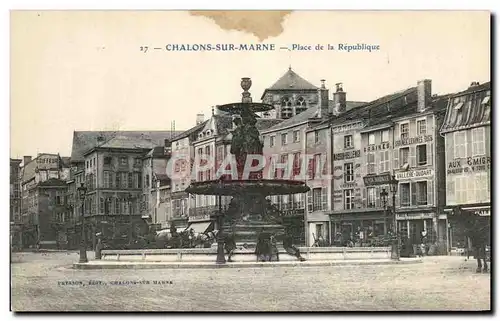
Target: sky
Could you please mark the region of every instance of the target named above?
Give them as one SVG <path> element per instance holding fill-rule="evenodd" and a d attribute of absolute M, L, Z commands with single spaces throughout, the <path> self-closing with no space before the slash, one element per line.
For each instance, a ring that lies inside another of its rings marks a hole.
<path fill-rule="evenodd" d="M 289 66 L 302 77 L 318 86 L 323 78 L 332 93 L 335 83 L 342 82 L 348 100 L 367 101 L 413 86 L 421 79 L 431 79 L 433 93 L 441 94 L 465 90 L 472 81 L 486 82 L 490 80 L 490 17 L 488 12 L 472 12 L 430 11 L 410 12 L 296 11 L 285 17 L 282 34 L 263 41 L 280 47 L 295 44 L 316 45 L 361 43 L 381 46 L 377 52 L 303 51 L 241 52 L 171 52 L 150 50 L 145 53 L 140 51 L 140 46 L 163 47 L 168 43 L 255 44 L 260 42 L 254 34 L 233 30 L 224 30 L 210 19 L 185 12 L 112 11 L 11 12 L 10 68 L 11 158 L 40 153 L 57 153 L 70 157 L 73 131 L 94 130 L 170 130 L 172 120 L 176 130 L 186 130 L 195 124 L 196 114 L 202 112 L 209 118 L 212 106 L 241 100 L 240 78 L 251 77 L 253 85 L 250 91 L 255 102 L 260 100 L 262 92 L 286 72 Z"/>

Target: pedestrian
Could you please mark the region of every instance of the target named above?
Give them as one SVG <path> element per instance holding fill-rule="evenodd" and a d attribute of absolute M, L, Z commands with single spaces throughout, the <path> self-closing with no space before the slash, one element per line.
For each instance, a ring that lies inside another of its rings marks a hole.
<path fill-rule="evenodd" d="M 225 250 L 228 256 L 227 261 L 228 262 L 233 262 L 232 260 L 232 256 L 236 247 L 235 238 L 234 234 L 228 234 L 230 235 L 226 236 L 224 244 Z"/>
<path fill-rule="evenodd" d="M 300 261 L 305 261 L 305 258 L 302 257 L 298 248 L 293 245 L 293 238 L 289 235 L 285 235 L 283 239 L 283 246 L 286 252 L 290 255 L 294 256 Z"/>

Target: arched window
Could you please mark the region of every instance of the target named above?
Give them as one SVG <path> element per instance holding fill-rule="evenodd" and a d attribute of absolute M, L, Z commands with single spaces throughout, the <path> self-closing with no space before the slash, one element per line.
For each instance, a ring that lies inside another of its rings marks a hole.
<path fill-rule="evenodd" d="M 296 102 L 296 104 L 297 106 L 306 107 L 306 102 L 304 98 L 303 97 L 299 97 Z"/>
<path fill-rule="evenodd" d="M 283 97 L 282 102 L 281 106 L 282 105 L 284 107 L 291 107 L 292 105 L 292 100 L 288 97 Z"/>
<path fill-rule="evenodd" d="M 296 114 L 299 114 L 307 109 L 306 102 L 306 100 L 301 95 L 296 101 Z"/>
<path fill-rule="evenodd" d="M 281 118 L 283 119 L 287 119 L 292 117 L 292 100 L 288 97 L 284 97 L 283 96 L 281 105 L 282 107 L 281 114 Z"/>

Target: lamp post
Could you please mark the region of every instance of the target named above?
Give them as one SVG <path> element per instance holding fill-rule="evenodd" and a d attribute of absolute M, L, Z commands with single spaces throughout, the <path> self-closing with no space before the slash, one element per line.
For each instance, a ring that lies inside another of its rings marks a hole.
<path fill-rule="evenodd" d="M 383 203 L 384 213 L 385 231 L 383 232 L 387 233 L 387 230 L 389 225 L 387 219 L 387 201 L 388 193 L 385 188 L 382 188 L 382 191 L 380 192 L 380 196 L 382 200 Z"/>
<path fill-rule="evenodd" d="M 88 261 L 86 249 L 86 233 L 85 229 L 84 210 L 84 202 L 86 195 L 87 189 L 84 185 L 84 183 L 81 183 L 80 187 L 77 188 L 78 192 L 81 202 L 81 215 L 80 219 L 81 223 L 81 231 L 80 252 L 79 263 L 87 263 Z"/>
<path fill-rule="evenodd" d="M 395 175 L 392 175 L 391 178 L 389 185 L 390 185 L 390 191 L 392 192 L 393 216 L 393 236 L 391 250 L 391 259 L 398 260 L 399 260 L 400 256 L 400 239 L 397 227 L 396 210 L 396 194 L 398 190 L 398 181 L 395 177 Z"/>
<path fill-rule="evenodd" d="M 218 197 L 219 206 L 217 218 L 218 231 L 217 238 L 217 253 L 216 264 L 224 264 L 226 263 L 224 251 L 224 244 L 223 227 L 223 223 L 222 202 L 222 197 L 220 194 Z"/>

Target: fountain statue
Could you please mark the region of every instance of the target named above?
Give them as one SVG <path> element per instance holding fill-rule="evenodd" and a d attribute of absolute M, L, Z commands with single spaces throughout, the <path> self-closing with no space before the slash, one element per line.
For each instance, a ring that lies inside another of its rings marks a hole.
<path fill-rule="evenodd" d="M 248 156 L 260 156 L 260 160 L 263 160 L 263 147 L 258 129 L 256 127 L 257 119 L 256 112 L 267 112 L 275 107 L 262 103 L 254 103 L 249 92 L 252 83 L 250 78 L 242 78 L 241 85 L 243 90 L 241 102 L 217 106 L 220 110 L 233 115 L 236 127 L 233 131 L 230 151 L 236 160 L 237 177 L 228 178 L 224 175 L 217 179 L 212 181 L 193 182 L 185 191 L 189 193 L 203 195 L 219 195 L 219 213 L 217 217 L 218 241 L 218 252 L 217 263 L 225 263 L 223 247 L 224 243 L 224 235 L 232 235 L 236 244 L 244 244 L 255 248 L 260 235 L 284 236 L 284 228 L 281 222 L 279 213 L 266 197 L 273 195 L 285 195 L 308 192 L 309 188 L 304 182 L 295 180 L 275 179 L 264 179 L 262 169 L 253 171 L 245 175 L 244 170 Z M 221 196 L 233 196 L 228 209 L 223 213 Z M 251 166 L 258 166 L 259 157 L 253 157 Z"/>

